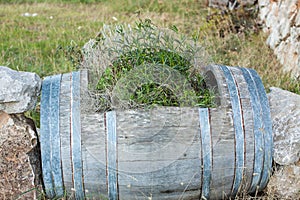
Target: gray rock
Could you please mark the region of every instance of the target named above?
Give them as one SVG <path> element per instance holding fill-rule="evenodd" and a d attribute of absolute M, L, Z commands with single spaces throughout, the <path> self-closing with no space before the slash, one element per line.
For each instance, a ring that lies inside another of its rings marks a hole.
<path fill-rule="evenodd" d="M 271 91 L 268 95 L 273 123 L 274 150 L 274 160 L 277 164 L 284 165 L 288 165 L 299 161 L 300 157 L 300 95 L 295 94 L 288 91 L 283 90 L 279 88 L 272 87 Z"/>
<path fill-rule="evenodd" d="M 39 95 L 41 87 L 41 80 L 37 74 L 28 72 L 21 72 L 15 71 L 7 67 L 0 66 L 0 110 L 10 114 L 11 113 L 22 113 L 29 110 L 33 109 L 37 101 L 37 98 Z"/>
<path fill-rule="evenodd" d="M 275 170 L 273 175 L 271 177 L 266 189 L 267 193 L 273 195 L 275 200 L 276 199 L 299 199 L 300 195 L 300 161 L 295 164 L 286 166 L 281 166 Z"/>

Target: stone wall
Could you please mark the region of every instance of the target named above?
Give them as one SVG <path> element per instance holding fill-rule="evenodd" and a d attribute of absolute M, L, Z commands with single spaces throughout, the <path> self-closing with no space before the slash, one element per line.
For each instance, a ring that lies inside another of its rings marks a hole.
<path fill-rule="evenodd" d="M 264 31 L 270 35 L 267 40 L 267 44 L 272 48 L 283 66 L 283 70 L 287 72 L 291 72 L 294 77 L 300 77 L 300 0 L 258 0 L 260 10 L 259 14 L 259 18 L 261 22 L 264 26 Z"/>
<path fill-rule="evenodd" d="M 41 174 L 40 154 L 37 130 L 33 121 L 25 116 L 24 112 L 34 109 L 41 89 L 41 80 L 36 74 L 28 72 L 20 72 L 12 70 L 7 67 L 0 66 L 0 199 L 38 199 L 39 191 L 42 191 Z"/>
<path fill-rule="evenodd" d="M 300 0 L 207 0 L 206 2 L 208 6 L 223 9 L 227 9 L 232 10 L 241 6 L 245 6 L 258 5 L 259 11 L 258 19 L 259 23 L 263 25 L 263 31 L 269 35 L 266 43 L 273 49 L 275 54 L 283 66 L 283 70 L 288 73 L 290 72 L 293 77 L 300 79 Z"/>

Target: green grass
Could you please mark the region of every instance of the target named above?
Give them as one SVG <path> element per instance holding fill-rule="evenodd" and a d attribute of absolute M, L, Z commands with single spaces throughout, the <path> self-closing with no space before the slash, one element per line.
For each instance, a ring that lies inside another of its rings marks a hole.
<path fill-rule="evenodd" d="M 151 19 L 154 24 L 161 27 L 169 27 L 176 26 L 180 32 L 189 36 L 197 36 L 199 40 L 207 49 L 215 63 L 253 68 L 260 74 L 266 87 L 275 86 L 300 94 L 299 83 L 290 79 L 288 74 L 281 72 L 281 67 L 273 53 L 265 44 L 266 36 L 262 32 L 251 32 L 238 35 L 225 29 L 240 19 L 239 17 L 211 15 L 218 16 L 207 22 L 207 16 L 215 12 L 205 7 L 203 2 L 191 1 L 156 1 L 152 0 L 134 1 L 129 0 L 117 1 L 70 1 L 58 1 L 40 1 L 0 1 L 0 64 L 18 70 L 35 72 L 42 77 L 53 74 L 68 72 L 75 69 L 74 63 L 70 62 L 71 58 L 76 64 L 76 51 L 82 47 L 89 39 L 95 37 L 104 24 L 129 23 L 133 24 L 139 19 Z M 27 12 L 39 14 L 34 17 L 25 17 L 21 15 Z M 222 38 L 218 37 L 220 32 L 225 33 Z"/>
<path fill-rule="evenodd" d="M 213 107 L 213 96 L 211 91 L 205 87 L 204 79 L 201 73 L 201 68 L 208 64 L 207 59 L 203 54 L 204 49 L 193 40 L 177 33 L 177 28 L 173 27 L 174 31 L 162 29 L 152 24 L 150 19 L 143 21 L 139 21 L 132 27 L 121 25 L 104 27 L 97 39 L 87 44 L 82 52 L 83 62 L 80 67 L 89 69 L 92 79 L 97 79 L 96 83 L 90 84 L 90 88 L 96 93 L 96 96 L 101 96 L 97 110 L 100 111 L 109 110 L 112 108 L 138 108 L 158 105 L 163 106 L 190 106 Z M 116 101 L 122 101 L 122 104 L 115 104 Z"/>

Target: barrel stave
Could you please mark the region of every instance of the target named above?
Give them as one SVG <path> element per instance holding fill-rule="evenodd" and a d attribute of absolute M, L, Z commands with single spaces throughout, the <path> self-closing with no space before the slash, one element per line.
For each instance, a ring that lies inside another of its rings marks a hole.
<path fill-rule="evenodd" d="M 82 137 L 82 156 L 83 166 L 84 186 L 86 191 L 86 195 L 94 195 L 107 194 L 106 181 L 106 139 L 104 121 L 104 114 L 93 113 L 95 114 L 82 114 L 81 119 L 82 119 L 81 123 Z"/>
<path fill-rule="evenodd" d="M 218 65 L 211 65 L 207 66 L 205 74 L 205 80 L 209 88 L 215 91 L 216 96 L 215 100 L 218 107 L 210 109 L 211 134 L 212 140 L 212 153 L 213 157 L 212 176 L 210 196 L 213 199 L 224 198 L 228 198 L 231 194 L 231 190 L 234 179 L 235 159 L 235 144 L 234 140 L 235 136 L 233 120 L 233 113 L 232 109 L 231 100 L 227 83 L 224 73 Z"/>
<path fill-rule="evenodd" d="M 253 113 L 250 96 L 249 93 L 247 83 L 240 68 L 236 67 L 231 67 L 229 68 L 233 75 L 239 92 L 240 99 L 242 111 L 243 123 L 244 129 L 245 147 L 245 163 L 244 168 L 243 183 L 241 189 L 241 191 L 248 191 L 249 188 L 251 183 L 252 179 L 254 160 L 254 149 L 255 145 L 254 140 L 254 129 L 253 131 L 254 124 L 253 117 Z"/>
<path fill-rule="evenodd" d="M 120 196 L 121 199 L 128 199 L 131 195 L 136 196 L 140 199 L 146 196 L 153 199 L 173 199 L 172 195 L 178 199 L 178 196 L 173 193 L 180 193 L 185 200 L 188 196 L 192 199 L 200 195 L 201 168 L 200 151 L 200 141 L 199 123 L 197 119 L 197 109 L 193 108 L 173 108 L 163 107 L 147 111 L 143 110 L 127 111 L 123 111 L 117 112 L 118 152 L 118 181 Z M 188 123 L 186 119 L 190 119 Z"/>

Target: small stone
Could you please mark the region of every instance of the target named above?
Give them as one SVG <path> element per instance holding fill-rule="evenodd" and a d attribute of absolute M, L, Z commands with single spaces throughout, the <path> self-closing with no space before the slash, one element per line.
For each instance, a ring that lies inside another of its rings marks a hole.
<path fill-rule="evenodd" d="M 0 66 L 0 75 L 1 73 L 0 80 L 0 111 L 3 111 L 9 114 L 16 113 L 22 113 L 29 110 L 33 109 L 35 106 L 40 92 L 41 86 L 41 80 L 37 74 L 28 72 L 19 72 L 3 66 Z"/>
<path fill-rule="evenodd" d="M 268 194 L 272 194 L 274 196 L 279 199 L 299 199 L 300 195 L 300 161 L 297 163 L 292 165 L 286 166 L 281 166 L 275 170 L 273 175 L 271 177 L 266 189 Z"/>
<path fill-rule="evenodd" d="M 37 137 L 37 133 L 33 121 L 27 118 L 22 114 L 14 114 L 10 115 L 1 111 L 0 112 L 0 199 L 36 199 L 36 191 L 41 191 L 41 177 L 40 154 Z"/>
<path fill-rule="evenodd" d="M 279 88 L 271 87 L 271 91 L 268 95 L 270 106 L 271 113 L 273 124 L 274 150 L 274 161 L 278 164 L 283 165 L 287 165 L 295 163 L 300 159 L 300 111 L 300 95 L 295 94 L 288 91 L 283 90 Z"/>

